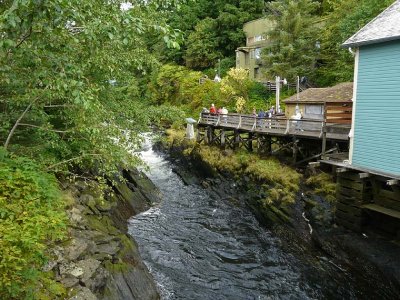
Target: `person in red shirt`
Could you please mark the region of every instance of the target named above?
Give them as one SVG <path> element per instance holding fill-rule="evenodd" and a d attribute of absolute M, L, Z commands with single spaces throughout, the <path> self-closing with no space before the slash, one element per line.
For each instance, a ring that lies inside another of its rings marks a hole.
<path fill-rule="evenodd" d="M 214 104 L 212 104 L 209 111 L 210 111 L 211 114 L 216 114 L 217 112 L 215 107 Z"/>

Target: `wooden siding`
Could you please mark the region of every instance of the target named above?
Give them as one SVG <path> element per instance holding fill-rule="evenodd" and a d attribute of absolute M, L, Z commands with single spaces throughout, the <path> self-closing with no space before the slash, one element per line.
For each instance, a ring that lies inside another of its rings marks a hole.
<path fill-rule="evenodd" d="M 354 144 L 352 162 L 353 165 L 363 167 L 396 175 L 400 175 L 400 79 L 400 40 L 396 41 L 361 47 L 360 51 L 357 87 L 356 106 L 354 128 Z"/>

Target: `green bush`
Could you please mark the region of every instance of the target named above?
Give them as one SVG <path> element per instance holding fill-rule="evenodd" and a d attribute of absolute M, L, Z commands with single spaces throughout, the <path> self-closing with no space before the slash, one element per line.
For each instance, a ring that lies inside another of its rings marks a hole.
<path fill-rule="evenodd" d="M 66 231 L 66 216 L 64 212 L 63 199 L 54 176 L 44 172 L 30 159 L 19 157 L 10 157 L 3 148 L 0 148 L 0 270 L 0 299 L 27 299 L 38 298 L 34 295 L 43 294 L 43 289 L 54 285 L 49 283 L 48 275 L 39 271 L 46 261 L 45 252 L 47 247 L 54 242 L 63 238 Z"/>
<path fill-rule="evenodd" d="M 159 105 L 166 104 L 182 107 L 189 112 L 200 112 L 202 107 L 210 107 L 211 103 L 215 103 L 216 106 L 221 106 L 220 99 L 220 93 L 219 84 L 218 84 L 211 80 L 206 80 L 200 85 L 199 81 L 204 75 L 200 72 L 193 71 L 181 66 L 171 65 L 163 65 L 157 72 L 153 74 L 151 81 L 148 86 L 148 92 L 147 96 L 151 103 Z"/>
<path fill-rule="evenodd" d="M 336 184 L 334 180 L 333 179 L 332 175 L 325 173 L 321 172 L 321 173 L 309 177 L 306 181 L 306 185 L 311 188 L 312 188 L 314 193 L 321 196 L 325 197 L 325 199 L 329 202 L 334 203 L 336 200 Z"/>

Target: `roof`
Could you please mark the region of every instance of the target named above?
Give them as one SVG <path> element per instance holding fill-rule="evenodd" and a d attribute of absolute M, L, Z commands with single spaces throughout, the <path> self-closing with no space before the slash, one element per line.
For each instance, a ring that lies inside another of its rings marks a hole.
<path fill-rule="evenodd" d="M 353 92 L 353 82 L 348 82 L 346 83 L 341 83 L 332 87 L 322 88 L 310 88 L 300 93 L 299 94 L 299 100 L 297 100 L 297 95 L 294 95 L 282 101 L 288 104 L 293 103 L 314 103 L 337 102 L 343 102 L 352 100 Z"/>
<path fill-rule="evenodd" d="M 362 28 L 355 34 L 343 43 L 342 47 L 351 47 L 371 44 L 394 40 L 400 39 L 400 0 L 396 0 L 395 2 L 375 18 Z"/>

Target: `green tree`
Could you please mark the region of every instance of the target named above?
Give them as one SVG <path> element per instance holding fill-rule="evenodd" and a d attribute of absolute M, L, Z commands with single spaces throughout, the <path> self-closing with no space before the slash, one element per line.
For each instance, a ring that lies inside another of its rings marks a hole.
<path fill-rule="evenodd" d="M 344 41 L 350 37 L 391 4 L 395 1 L 393 0 L 364 0 L 360 1 L 354 0 L 325 0 L 324 29 L 319 33 L 319 38 L 321 42 L 321 52 L 319 58 L 321 65 L 317 72 L 315 81 L 322 85 L 332 85 L 339 82 L 349 81 L 353 81 L 354 58 L 347 49 L 343 49 L 341 46 Z"/>
<path fill-rule="evenodd" d="M 185 56 L 186 65 L 191 68 L 196 69 L 204 69 L 214 65 L 217 59 L 223 55 L 218 49 L 216 26 L 216 21 L 210 18 L 206 18 L 197 24 L 194 31 L 189 35 L 187 42 L 187 48 Z"/>
<path fill-rule="evenodd" d="M 125 148 L 138 145 L 139 139 L 136 132 L 147 123 L 137 92 L 135 75 L 147 73 L 156 64 L 156 60 L 148 51 L 143 37 L 149 34 L 158 33 L 168 45 L 175 46 L 174 33 L 157 14 L 159 4 L 153 1 L 149 4 L 136 3 L 131 10 L 121 10 L 120 6 L 123 1 L 104 1 L 52 0 L 46 1 L 26 0 L 2 1 L 0 8 L 0 62 L 0 140 L 10 152 L 27 155 L 46 165 L 49 171 L 66 171 L 69 164 L 93 166 L 103 171 L 114 171 L 116 163 L 137 163 L 138 159 L 128 153 Z M 133 129 L 128 142 L 121 133 L 121 129 Z"/>
<path fill-rule="evenodd" d="M 266 34 L 272 39 L 272 45 L 263 50 L 262 57 L 265 63 L 266 71 L 269 77 L 278 76 L 285 77 L 290 80 L 294 80 L 296 76 L 309 76 L 313 74 L 317 57 L 317 50 L 316 46 L 318 29 L 321 25 L 315 15 L 316 11 L 319 6 L 318 2 L 311 0 L 278 0 L 270 3 L 267 6 L 269 13 L 269 17 L 275 22 L 276 26 Z"/>
<path fill-rule="evenodd" d="M 244 23 L 258 18 L 262 16 L 265 0 L 219 0 L 215 1 L 201 0 L 196 1 L 188 0 L 182 3 L 178 8 L 169 12 L 169 23 L 172 27 L 180 30 L 185 41 L 180 49 L 169 48 L 168 50 L 164 45 L 158 44 L 157 49 L 162 49 L 160 59 L 164 62 L 173 62 L 183 65 L 192 66 L 198 69 L 202 69 L 216 65 L 217 59 L 230 58 L 234 57 L 235 53 L 235 49 L 245 43 L 245 37 L 242 29 Z M 201 63 L 206 55 L 206 63 Z M 211 51 L 209 55 L 202 50 Z M 198 51 L 196 47 L 200 47 Z"/>

